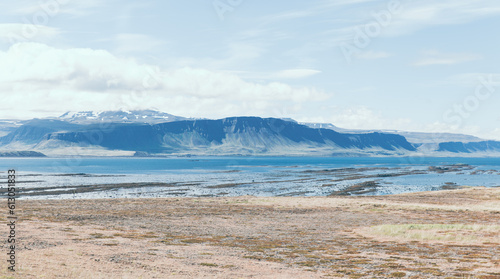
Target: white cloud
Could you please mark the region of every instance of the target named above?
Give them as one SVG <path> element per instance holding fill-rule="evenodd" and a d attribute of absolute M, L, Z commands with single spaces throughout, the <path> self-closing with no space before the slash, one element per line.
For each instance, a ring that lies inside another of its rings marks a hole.
<path fill-rule="evenodd" d="M 390 18 L 381 26 L 380 37 L 392 37 L 404 35 L 427 28 L 438 25 L 452 25 L 468 23 L 469 22 L 491 16 L 500 15 L 500 2 L 495 0 L 451 0 L 433 1 L 429 0 L 413 1 L 402 1 L 395 1 L 400 4 L 399 12 L 391 14 L 387 6 L 388 0 L 385 5 L 378 4 L 361 6 L 360 9 L 355 12 L 348 13 L 349 17 L 343 18 L 344 22 L 349 22 L 353 24 L 336 26 L 326 33 L 336 37 L 336 39 L 332 41 L 336 44 L 347 41 L 351 42 L 356 35 L 356 29 L 361 28 L 362 31 L 369 24 L 374 24 L 381 21 L 373 15 L 379 14 L 381 18 Z"/>
<path fill-rule="evenodd" d="M 321 73 L 321 71 L 310 69 L 289 69 L 287 70 L 283 70 L 278 72 L 271 75 L 271 78 L 282 79 L 297 79 L 306 78 L 311 76 L 316 75 Z"/>
<path fill-rule="evenodd" d="M 260 20 L 261 22 L 272 23 L 280 21 L 293 20 L 307 17 L 312 16 L 316 13 L 312 10 L 297 10 L 293 11 L 288 11 L 277 14 L 268 15 L 264 17 Z"/>
<path fill-rule="evenodd" d="M 407 34 L 428 27 L 438 25 L 461 24 L 473 21 L 477 19 L 500 14 L 500 2 L 493 0 L 484 0 L 480 1 L 474 0 L 444 0 L 439 2 L 428 0 L 422 1 L 402 1 L 402 11 L 396 15 L 386 30 L 386 35 L 391 35 L 393 36 Z"/>
<path fill-rule="evenodd" d="M 496 129 L 488 133 L 485 133 L 483 137 L 483 138 L 487 139 L 498 140 L 500 141 L 500 128 L 496 128 Z"/>
<path fill-rule="evenodd" d="M 473 86 L 475 87 L 481 85 L 486 85 L 487 87 L 496 86 L 494 87 L 500 86 L 500 73 L 467 73 L 463 74 L 455 75 L 447 79 L 447 83 L 456 84 L 464 86 Z"/>
<path fill-rule="evenodd" d="M 112 41 L 116 44 L 115 51 L 118 53 L 123 54 L 127 54 L 137 52 L 142 53 L 154 50 L 158 48 L 166 45 L 166 42 L 152 37 L 144 34 L 124 33 L 115 35 L 112 39 L 107 39 L 104 41 Z"/>
<path fill-rule="evenodd" d="M 378 111 L 362 106 L 340 109 L 336 107 L 324 108 L 318 111 L 328 110 L 334 112 L 329 116 L 313 116 L 309 115 L 304 117 L 296 117 L 299 122 L 320 123 L 330 123 L 340 128 L 348 129 L 371 130 L 390 130 L 416 132 L 437 133 L 447 133 L 471 135 L 484 139 L 500 140 L 500 128 L 493 129 L 489 129 L 476 125 L 469 125 L 459 126 L 453 125 L 439 121 L 429 124 L 419 123 L 407 118 L 391 118 L 385 117 L 381 111 Z M 498 118 L 496 123 L 500 123 L 500 118 Z"/>
<path fill-rule="evenodd" d="M 424 130 L 433 133 L 451 133 L 460 134 L 460 133 L 473 135 L 471 134 L 477 134 L 477 132 L 481 129 L 477 126 L 464 126 L 454 125 L 449 123 L 445 123 L 441 121 L 436 121 L 436 122 L 429 124 L 428 124 L 424 126 Z"/>
<path fill-rule="evenodd" d="M 385 118 L 382 113 L 363 106 L 356 107 L 340 109 L 336 107 L 332 108 L 324 108 L 321 110 L 327 110 L 333 113 L 326 117 L 318 117 L 314 118 L 306 117 L 300 119 L 301 122 L 317 122 L 330 123 L 338 127 L 348 129 L 367 129 L 365 130 L 382 129 L 407 130 L 412 122 L 408 119 L 403 118 L 397 119 L 393 119 Z"/>
<path fill-rule="evenodd" d="M 106 51 L 87 49 L 58 49 L 39 43 L 18 43 L 5 52 L 0 52 L 0 92 L 4 101 L 0 106 L 0 118 L 9 118 L 22 112 L 38 110 L 42 108 L 47 111 L 62 112 L 66 110 L 113 109 L 124 107 L 129 109 L 155 107 L 159 109 L 180 115 L 214 117 L 245 114 L 256 115 L 283 102 L 294 102 L 298 103 L 323 100 L 329 97 L 324 92 L 308 87 L 298 88 L 282 83 L 273 82 L 264 84 L 248 82 L 232 74 L 192 68 L 184 68 L 173 70 L 164 70 L 152 65 L 140 64 L 133 59 L 119 58 Z M 10 104 L 21 104 L 14 107 Z"/>
<path fill-rule="evenodd" d="M 362 3 L 370 2 L 374 2 L 376 0 L 324 0 L 323 2 L 323 6 L 334 7 L 343 6 L 356 5 Z"/>
<path fill-rule="evenodd" d="M 249 65 L 253 65 L 268 49 L 259 42 L 241 42 L 236 40 L 228 42 L 225 46 L 219 49 L 216 53 L 217 58 L 209 57 L 202 58 L 184 57 L 175 57 L 170 59 L 169 64 L 178 67 L 194 67 L 209 68 L 209 69 L 229 71 L 236 69 L 242 69 Z"/>
<path fill-rule="evenodd" d="M 500 128 L 493 129 L 489 129 L 482 127 L 479 125 L 470 125 L 460 126 L 452 125 L 445 123 L 437 121 L 437 122 L 427 125 L 423 126 L 420 130 L 425 131 L 431 133 L 447 133 L 460 134 L 471 135 L 487 140 L 500 140 Z"/>
<path fill-rule="evenodd" d="M 401 129 L 408 128 L 408 124 L 412 122 L 408 119 L 400 118 L 402 119 L 389 119 L 384 117 L 382 113 L 373 111 L 365 107 L 358 107 L 344 110 L 342 113 L 334 116 L 331 118 L 341 127 L 351 128 L 358 129 Z"/>
<path fill-rule="evenodd" d="M 22 0 L 18 0 L 16 1 L 11 1 L 0 4 L 0 14 L 15 15 L 23 15 L 29 20 L 43 20 L 48 17 L 48 21 L 51 18 L 60 14 L 67 14 L 75 16 L 81 16 L 89 14 L 93 10 L 109 3 L 109 1 L 91 0 L 46 0 L 42 1 Z"/>
<path fill-rule="evenodd" d="M 6 43 L 12 44 L 20 42 L 26 42 L 30 41 L 45 42 L 55 37 L 61 33 L 59 29 L 41 25 L 27 24 L 11 23 L 6 24 L 0 24 L 0 41 Z"/>
<path fill-rule="evenodd" d="M 323 13 L 329 9 L 333 8 L 337 9 L 346 6 L 351 6 L 360 4 L 368 2 L 373 2 L 376 0 L 321 0 L 318 5 L 311 5 L 309 4 L 300 10 L 290 10 L 274 14 L 267 15 L 261 18 L 259 18 L 259 22 L 274 23 L 282 21 L 293 20 L 310 17 L 316 16 L 320 13 Z"/>
<path fill-rule="evenodd" d="M 419 66 L 442 65 L 451 65 L 458 64 L 466 62 L 478 60 L 482 58 L 480 55 L 467 53 L 442 53 L 437 51 L 431 50 L 433 51 L 427 51 L 423 53 L 423 57 L 414 63 L 412 65 Z"/>

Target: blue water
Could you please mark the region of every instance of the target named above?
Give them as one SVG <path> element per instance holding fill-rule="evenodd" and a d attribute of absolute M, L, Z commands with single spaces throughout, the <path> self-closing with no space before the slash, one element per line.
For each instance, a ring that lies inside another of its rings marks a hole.
<path fill-rule="evenodd" d="M 431 166 L 462 164 L 467 164 L 483 168 L 491 168 L 498 169 L 500 165 L 500 158 L 433 158 L 411 157 L 405 158 L 383 157 L 364 157 L 360 158 L 344 157 L 202 157 L 196 158 L 72 158 L 20 158 L 0 158 L 0 170 L 15 169 L 22 172 L 61 173 L 119 174 L 152 174 L 160 171 L 197 170 L 213 170 L 246 169 L 250 171 L 254 168 L 287 167 L 338 168 L 368 166 L 392 167 L 399 166 Z"/>
<path fill-rule="evenodd" d="M 188 197 L 253 195 L 258 196 L 325 196 L 358 184 L 370 181 L 377 182 L 376 190 L 363 195 L 381 195 L 423 191 L 440 190 L 445 185 L 496 187 L 500 185 L 500 158 L 434 158 L 412 157 L 408 158 L 372 157 L 355 158 L 329 157 L 193 157 L 189 158 L 70 158 L 0 158 L 0 183 L 6 179 L 6 170 L 15 169 L 18 176 L 18 186 L 23 187 L 26 199 L 39 198 L 113 198 L 136 197 L 163 197 L 184 196 Z M 48 191 L 56 189 L 67 191 L 84 188 L 90 189 L 92 185 L 116 185 L 122 183 L 142 183 L 140 187 L 111 187 L 97 191 L 69 194 L 69 192 L 52 194 Z M 444 167 L 459 164 L 463 166 L 456 170 L 442 173 L 429 171 L 429 167 Z M 168 186 L 144 186 L 152 183 L 162 183 Z M 44 194 L 32 194 L 40 191 Z"/>

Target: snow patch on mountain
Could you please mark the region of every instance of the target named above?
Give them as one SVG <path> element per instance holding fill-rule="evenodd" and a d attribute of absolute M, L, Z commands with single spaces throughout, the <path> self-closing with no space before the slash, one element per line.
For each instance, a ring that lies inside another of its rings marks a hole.
<path fill-rule="evenodd" d="M 154 110 L 135 110 L 131 111 L 125 110 L 120 110 L 118 111 L 90 111 L 68 112 L 65 113 L 56 119 L 72 123 L 79 124 L 111 123 L 141 123 L 154 124 L 177 121 L 189 119 Z"/>

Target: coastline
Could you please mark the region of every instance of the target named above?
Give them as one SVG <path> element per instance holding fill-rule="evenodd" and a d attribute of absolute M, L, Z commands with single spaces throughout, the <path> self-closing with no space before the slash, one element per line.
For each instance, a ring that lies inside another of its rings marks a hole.
<path fill-rule="evenodd" d="M 434 191 L 472 186 L 497 187 L 500 173 L 499 160 L 477 159 L 472 160 L 431 158 L 416 162 L 402 161 L 397 158 L 384 159 L 374 158 L 343 158 L 335 160 L 324 158 L 308 157 L 310 158 L 263 158 L 243 159 L 239 158 L 195 159 L 82 159 L 70 162 L 63 159 L 23 160 L 2 162 L 3 169 L 15 169 L 19 176 L 17 182 L 23 186 L 20 190 L 20 199 L 81 199 L 183 197 L 235 197 L 249 195 L 264 197 L 269 196 L 318 196 L 341 195 L 385 195 L 425 191 Z M 0 176 L 6 173 L 0 170 Z"/>
<path fill-rule="evenodd" d="M 494 231 L 500 224 L 500 188 L 473 187 L 464 189 L 383 196 L 279 197 L 162 198 L 77 200 L 23 200 L 19 202 L 18 245 L 19 268 L 15 278 L 38 278 L 41 274 L 48 278 L 194 278 L 383 278 L 391 277 L 422 278 L 448 277 L 453 278 L 500 278 L 500 240 Z M 427 227 L 407 227 L 408 232 L 396 233 L 410 224 L 427 224 Z M 11 276 L 2 260 L 2 276 Z M 384 225 L 390 227 L 390 233 L 376 230 Z M 411 236 L 418 231 L 421 236 Z"/>

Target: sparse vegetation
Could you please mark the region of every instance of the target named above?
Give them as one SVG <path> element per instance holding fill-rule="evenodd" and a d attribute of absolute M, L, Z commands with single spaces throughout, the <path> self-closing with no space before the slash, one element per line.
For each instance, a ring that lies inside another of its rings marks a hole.
<path fill-rule="evenodd" d="M 393 237 L 401 239 L 424 241 L 430 240 L 443 241 L 466 243 L 500 243 L 500 225 L 466 224 L 404 224 L 400 225 L 385 225 L 375 226 L 368 229 L 367 232 L 372 233 L 377 235 Z"/>
<path fill-rule="evenodd" d="M 26 239 L 26 265 L 30 268 L 24 270 L 27 278 L 34 278 L 47 263 L 56 263 L 58 273 L 67 278 L 89 278 L 89 272 L 114 267 L 121 269 L 133 266 L 133 272 L 154 272 L 174 278 L 180 274 L 191 274 L 195 277 L 246 273 L 242 277 L 257 277 L 274 265 L 281 271 L 293 270 L 295 276 L 318 278 L 336 277 L 355 278 L 498 278 L 500 246 L 498 241 L 500 202 L 500 188 L 469 188 L 458 190 L 379 197 L 256 198 L 247 196 L 236 198 L 161 199 L 26 201 L 23 205 L 23 214 L 34 221 L 22 221 L 21 226 L 26 229 L 30 223 L 34 231 L 23 235 Z M 40 255 L 38 265 L 31 264 L 31 255 Z M 87 270 L 80 268 L 78 263 L 90 263 Z M 56 233 L 60 236 L 56 242 L 51 236 Z M 179 271 L 172 271 L 172 263 Z M 90 244 L 93 249 L 82 249 Z"/>
<path fill-rule="evenodd" d="M 201 266 L 214 267 L 218 267 L 218 265 L 213 263 L 200 263 Z"/>

